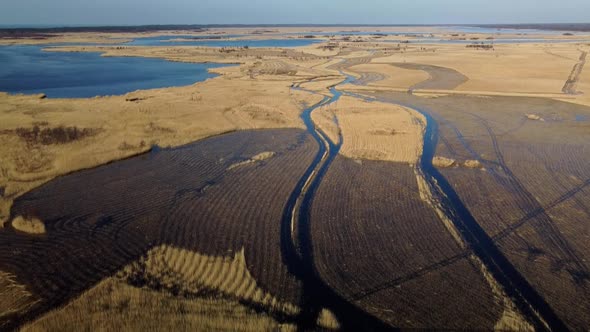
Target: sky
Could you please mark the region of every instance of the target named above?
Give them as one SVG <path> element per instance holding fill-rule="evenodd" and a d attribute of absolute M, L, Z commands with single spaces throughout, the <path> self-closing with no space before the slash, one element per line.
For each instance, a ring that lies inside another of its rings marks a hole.
<path fill-rule="evenodd" d="M 471 24 L 502 23 L 590 23 L 590 0 L 570 0 L 564 1 L 546 0 L 289 0 L 84 0 L 0 0 L 0 25 L 130 25 L 153 24 Z"/>

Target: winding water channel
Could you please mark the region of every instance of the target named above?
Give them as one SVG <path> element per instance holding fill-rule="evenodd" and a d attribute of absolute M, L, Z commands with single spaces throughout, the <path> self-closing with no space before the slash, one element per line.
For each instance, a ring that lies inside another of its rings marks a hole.
<path fill-rule="evenodd" d="M 306 330 L 313 328 L 323 308 L 328 308 L 335 314 L 343 329 L 348 330 L 391 330 L 390 326 L 353 305 L 338 294 L 321 279 L 314 263 L 311 236 L 310 214 L 313 197 L 331 163 L 338 154 L 342 143 L 342 138 L 337 142 L 333 142 L 319 129 L 313 123 L 311 115 L 314 110 L 333 103 L 340 99 L 343 93 L 337 90 L 335 86 L 350 83 L 355 78 L 346 74 L 346 79 L 330 88 L 331 96 L 324 97 L 322 101 L 304 110 L 301 116 L 309 133 L 318 143 L 319 149 L 313 161 L 295 187 L 285 207 L 281 223 L 281 250 L 284 262 L 287 266 L 289 271 L 303 283 L 303 297 L 301 305 L 302 309 L 298 322 L 299 329 Z M 295 84 L 294 89 L 305 90 Z"/>
<path fill-rule="evenodd" d="M 344 81 L 330 88 L 331 97 L 326 97 L 320 102 L 306 109 L 301 116 L 309 132 L 319 144 L 319 150 L 313 162 L 298 183 L 290 198 L 283 214 L 281 239 L 284 262 L 292 273 L 304 283 L 303 311 L 300 323 L 303 328 L 310 327 L 316 321 L 322 307 L 331 309 L 344 328 L 352 330 L 363 329 L 381 330 L 392 328 L 347 301 L 323 282 L 314 264 L 311 236 L 310 213 L 314 195 L 330 165 L 341 148 L 342 136 L 337 143 L 332 142 L 312 121 L 311 114 L 314 110 L 337 101 L 344 94 L 335 87 L 354 81 L 354 77 L 341 73 L 347 77 Z M 503 254 L 494 241 L 477 222 L 448 181 L 433 165 L 432 161 L 435 155 L 438 138 L 438 125 L 429 112 L 411 103 L 393 99 L 367 97 L 355 94 L 354 97 L 394 104 L 413 109 L 423 115 L 426 119 L 423 143 L 423 153 L 417 168 L 418 173 L 425 179 L 430 191 L 446 215 L 460 233 L 468 248 L 483 264 L 529 322 L 538 330 L 568 331 L 567 327 L 544 299 Z"/>

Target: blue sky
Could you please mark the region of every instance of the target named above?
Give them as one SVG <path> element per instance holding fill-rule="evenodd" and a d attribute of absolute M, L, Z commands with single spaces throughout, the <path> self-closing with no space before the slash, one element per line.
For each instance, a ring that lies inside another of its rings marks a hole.
<path fill-rule="evenodd" d="M 570 0 L 566 1 L 544 0 L 361 0 L 218 0 L 0 0 L 0 25 L 21 24 L 75 25 L 118 24 L 128 25 L 147 24 L 282 24 L 294 23 L 333 24 L 407 24 L 470 23 L 507 23 L 590 22 L 590 0 Z"/>

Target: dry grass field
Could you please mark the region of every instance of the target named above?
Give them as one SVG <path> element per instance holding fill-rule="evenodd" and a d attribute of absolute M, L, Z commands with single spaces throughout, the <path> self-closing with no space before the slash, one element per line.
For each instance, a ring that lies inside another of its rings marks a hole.
<path fill-rule="evenodd" d="M 167 251 L 168 259 L 174 259 L 175 265 L 163 270 L 154 266 L 157 262 L 151 262 L 151 271 L 142 271 L 152 284 L 142 287 L 128 282 L 131 277 L 135 284 L 140 276 L 135 274 L 138 262 L 126 269 L 120 275 L 108 278 L 84 293 L 64 307 L 50 312 L 33 322 L 23 327 L 22 331 L 100 330 L 119 330 L 130 331 L 160 329 L 171 329 L 183 331 L 196 331 L 224 330 L 245 331 L 276 330 L 295 330 L 294 326 L 280 321 L 241 302 L 247 300 L 234 293 L 241 290 L 224 288 L 230 294 L 214 295 L 222 282 L 234 284 L 244 290 L 260 294 L 264 294 L 247 273 L 243 254 L 233 259 L 210 257 L 179 251 L 174 252 Z M 170 274 L 177 272 L 178 259 L 188 260 L 189 266 L 200 269 L 196 276 L 190 276 L 190 280 L 177 279 L 171 280 L 171 276 L 186 276 L 186 272 L 182 274 Z M 231 271 L 238 274 L 214 275 L 214 273 Z M 203 290 L 208 291 L 209 295 L 199 295 Z M 184 286 L 188 288 L 181 288 L 179 295 L 178 288 Z M 181 284 L 172 283 L 176 281 Z"/>
<path fill-rule="evenodd" d="M 59 178 L 17 199 L 12 209 L 14 215 L 34 216 L 45 223 L 46 234 L 36 235 L 19 232 L 8 227 L 0 230 L 0 270 L 12 274 L 15 284 L 23 284 L 38 302 L 27 310 L 3 317 L 2 322 L 8 326 L 23 319 L 30 319 L 47 310 L 66 303 L 102 280 L 143 256 L 154 245 L 167 244 L 179 249 L 186 259 L 173 261 L 172 266 L 179 271 L 199 267 L 193 264 L 199 255 L 231 257 L 243 252 L 249 276 L 265 293 L 248 293 L 251 300 L 271 301 L 266 293 L 270 292 L 277 301 L 298 305 L 300 284 L 288 272 L 282 261 L 280 242 L 280 220 L 285 203 L 297 181 L 311 162 L 317 147 L 305 132 L 295 129 L 282 130 L 245 131 L 219 136 L 177 148 L 163 150 Z M 227 171 L 228 166 L 269 151 L 276 154 L 271 158 Z M 233 289 L 218 282 L 229 275 L 221 273 L 225 265 L 219 265 L 219 270 L 204 272 L 204 276 L 217 275 L 221 278 L 213 283 L 219 289 Z M 244 279 L 244 269 L 234 277 Z"/>
<path fill-rule="evenodd" d="M 106 331 L 116 330 L 121 331 L 153 330 L 156 325 L 159 329 L 181 331 L 257 331 L 270 330 L 291 331 L 295 330 L 295 326 L 278 322 L 264 313 L 259 313 L 235 301 L 220 299 L 191 298 L 187 299 L 172 295 L 133 287 L 127 284 L 109 278 L 66 307 L 50 313 L 39 320 L 24 326 L 21 331 L 61 331 L 65 330 Z"/>
<path fill-rule="evenodd" d="M 331 140 L 338 143 L 338 134 L 342 134 L 343 143 L 340 152 L 344 156 L 355 159 L 378 160 L 412 163 L 416 163 L 421 154 L 423 130 L 426 121 L 418 112 L 395 105 L 368 101 L 348 96 L 342 96 L 337 102 L 318 109 L 311 115 L 321 129 L 327 133 Z"/>
<path fill-rule="evenodd" d="M 452 69 L 466 76 L 468 80 L 456 88 L 462 91 L 479 91 L 549 93 L 560 93 L 573 67 L 578 61 L 580 54 L 579 45 L 566 43 L 562 44 L 539 45 L 535 44 L 519 44 L 495 45 L 494 51 L 484 51 L 465 48 L 465 45 L 436 45 L 436 52 L 428 52 L 410 51 L 402 53 L 397 53 L 389 57 L 377 59 L 381 63 L 411 63 L 438 66 Z"/>
<path fill-rule="evenodd" d="M 322 184 L 313 203 L 311 226 L 315 263 L 325 281 L 345 298 L 393 326 L 404 328 L 475 329 L 491 329 L 501 317 L 503 310 L 501 299 L 496 299 L 483 276 L 458 245 L 434 212 L 420 197 L 414 169 L 407 164 L 365 160 L 357 161 L 344 157 L 337 157 Z"/>
<path fill-rule="evenodd" d="M 589 122 L 576 121 L 577 116 L 590 114 L 590 108 L 567 103 L 538 98 L 489 97 L 485 98 L 452 96 L 426 99 L 400 95 L 392 98 L 431 111 L 439 124 L 438 155 L 458 161 L 479 160 L 485 170 L 462 167 L 439 168 L 453 186 L 476 219 L 511 261 L 572 329 L 584 329 L 589 323 L 587 294 L 589 278 L 587 263 L 590 259 L 588 226 L 590 201 L 586 192 L 590 177 L 588 173 L 590 132 Z M 528 119 L 526 114 L 532 110 L 546 121 Z M 385 99 L 389 94 L 380 93 Z"/>
<path fill-rule="evenodd" d="M 96 330 L 124 330 L 133 331 L 141 329 L 172 329 L 186 331 L 208 331 L 212 330 L 255 331 L 267 330 L 296 331 L 295 318 L 300 309 L 288 303 L 282 303 L 259 287 L 248 271 L 243 250 L 239 252 L 233 258 L 205 256 L 191 251 L 165 246 L 151 249 L 146 256 L 122 269 L 117 275 L 104 280 L 62 308 L 52 311 L 21 329 L 25 331 Z M 317 323 L 318 328 L 330 330 L 338 328 L 338 324 L 330 311 L 324 309 Z"/>

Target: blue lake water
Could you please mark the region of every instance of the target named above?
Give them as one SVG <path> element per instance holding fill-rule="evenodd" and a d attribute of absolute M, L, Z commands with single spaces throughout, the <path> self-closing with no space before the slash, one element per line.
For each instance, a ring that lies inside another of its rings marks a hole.
<path fill-rule="evenodd" d="M 215 47 L 241 47 L 245 46 L 252 47 L 279 47 L 277 48 L 308 46 L 317 43 L 323 42 L 325 40 L 300 38 L 294 39 L 277 39 L 255 40 L 230 40 L 226 39 L 206 40 L 196 39 L 188 41 L 176 41 L 173 39 L 184 38 L 195 38 L 195 36 L 187 36 L 183 37 L 175 36 L 160 36 L 160 37 L 138 38 L 124 45 L 145 46 L 192 46 Z M 492 41 L 496 44 L 540 43 L 590 42 L 590 39 L 552 39 L 538 38 L 534 39 L 530 38 L 506 38 L 498 37 Z M 426 37 L 414 39 L 409 42 L 413 43 L 426 44 L 431 43 L 454 44 L 471 44 L 475 42 L 482 42 L 489 43 L 493 40 L 479 39 L 481 40 L 449 40 Z M 374 34 L 371 32 L 341 32 L 339 33 L 321 34 L 305 33 L 306 34 L 322 37 L 327 37 L 333 35 L 346 36 L 367 35 Z M 428 35 L 428 33 L 405 33 L 389 32 L 382 35 L 412 35 L 421 36 Z M 399 43 L 403 40 L 387 41 L 375 40 L 375 42 L 388 42 Z M 228 38 L 235 38 L 232 36 L 224 36 Z M 304 33 L 295 33 L 303 36 Z"/>
<path fill-rule="evenodd" d="M 163 45 L 170 45 L 170 41 L 176 39 L 192 39 L 196 42 L 199 41 L 203 41 L 203 39 L 216 40 L 220 40 L 232 38 L 238 38 L 244 35 L 231 34 L 233 35 L 223 34 L 218 35 L 181 35 L 161 36 L 157 36 L 137 38 L 125 44 L 125 45 L 144 46 Z"/>
<path fill-rule="evenodd" d="M 62 98 L 81 98 L 108 95 L 119 95 L 136 90 L 188 85 L 217 76 L 207 71 L 211 68 L 226 66 L 222 64 L 197 64 L 173 62 L 160 59 L 153 59 L 134 57 L 102 57 L 97 53 L 44 52 L 40 46 L 1 46 L 0 51 L 0 91 L 12 93 L 23 93 L 27 94 L 44 93 L 49 97 Z"/>

